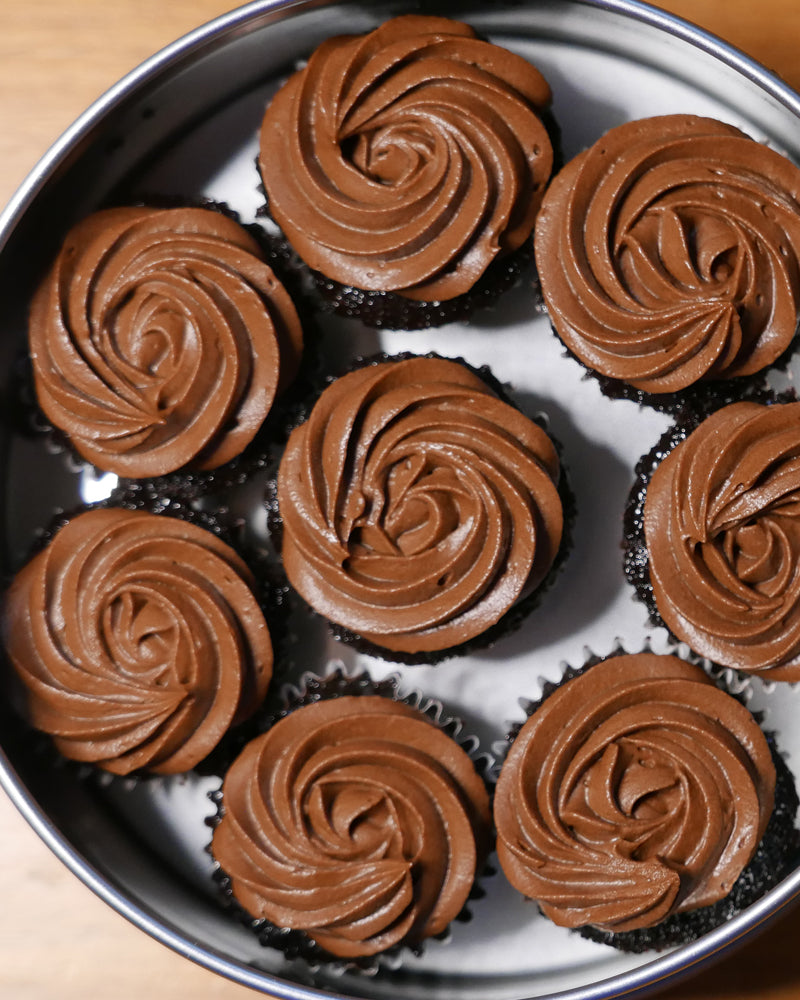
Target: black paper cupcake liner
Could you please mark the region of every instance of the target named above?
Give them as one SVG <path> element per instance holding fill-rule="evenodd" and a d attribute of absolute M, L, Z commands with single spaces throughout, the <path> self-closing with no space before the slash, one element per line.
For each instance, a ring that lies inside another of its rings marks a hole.
<path fill-rule="evenodd" d="M 583 378 L 597 383 L 603 395 L 612 400 L 625 400 L 677 418 L 694 410 L 710 412 L 709 407 L 715 409 L 749 396 L 769 392 L 769 378 L 777 372 L 785 372 L 800 343 L 800 330 L 782 356 L 765 369 L 750 376 L 740 376 L 726 380 L 710 379 L 697 382 L 685 389 L 664 393 L 652 393 L 638 389 L 626 382 L 603 374 L 590 367 L 574 354 L 558 335 L 556 328 L 551 321 L 551 333 L 560 341 L 565 359 L 572 361 L 583 369 Z"/>
<path fill-rule="evenodd" d="M 321 305 L 325 310 L 350 319 L 356 319 L 375 329 L 418 331 L 466 321 L 477 311 L 495 306 L 499 299 L 527 274 L 531 274 L 533 286 L 538 289 L 538 281 L 533 270 L 533 248 L 530 238 L 516 251 L 492 263 L 469 291 L 449 300 L 423 301 L 407 298 L 397 293 L 366 290 L 342 284 L 316 271 L 310 270 Z"/>

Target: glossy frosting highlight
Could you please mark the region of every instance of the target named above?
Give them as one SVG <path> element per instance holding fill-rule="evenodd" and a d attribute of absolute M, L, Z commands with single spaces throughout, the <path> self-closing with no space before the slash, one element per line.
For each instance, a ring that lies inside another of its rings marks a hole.
<path fill-rule="evenodd" d="M 544 431 L 513 407 L 497 398 L 485 383 L 463 364 L 443 359 L 418 357 L 366 366 L 337 380 L 323 392 L 306 422 L 292 433 L 280 465 L 277 496 L 283 525 L 282 560 L 292 586 L 321 614 L 380 647 L 405 652 L 444 650 L 481 634 L 542 581 L 559 548 L 564 517 L 557 487 L 559 464 L 555 448 Z"/>
<path fill-rule="evenodd" d="M 236 553 L 209 531 L 171 517 L 120 509 L 94 509 L 72 518 L 16 576 L 3 605 L 4 646 L 24 687 L 27 715 L 34 726 L 52 735 L 59 751 L 71 759 L 90 762 L 119 775 L 143 769 L 170 775 L 191 769 L 211 752 L 229 727 L 253 712 L 265 696 L 272 671 L 273 654 L 268 628 L 252 590 L 252 574 Z"/>
<path fill-rule="evenodd" d="M 724 123 L 688 115 L 674 115 L 631 122 L 613 129 L 562 169 L 549 188 L 536 226 L 536 257 L 545 301 L 556 331 L 573 354 L 588 367 L 650 393 L 676 392 L 702 379 L 725 379 L 756 373 L 775 361 L 788 347 L 796 332 L 800 302 L 800 170 L 786 158 Z"/>
<path fill-rule="evenodd" d="M 702 670 L 675 657 L 639 654 L 616 656 L 595 665 L 560 686 L 537 707 L 512 744 L 497 785 L 494 809 L 500 864 L 513 886 L 538 903 L 544 914 L 562 927 L 594 926 L 614 933 L 653 926 L 672 914 L 695 909 L 723 899 L 753 855 L 773 809 L 775 771 L 767 741 L 747 708 L 712 684 Z"/>
<path fill-rule="evenodd" d="M 213 833 L 212 853 L 230 880 L 234 896 L 249 913 L 281 927 L 302 929 L 334 956 L 367 956 L 401 943 L 413 945 L 444 930 L 463 908 L 488 847 L 490 824 L 488 794 L 465 751 L 418 710 L 376 695 L 328 699 L 297 709 L 247 746 L 226 774 L 223 787 L 223 817 Z"/>
<path fill-rule="evenodd" d="M 469 290 L 494 259 L 518 248 L 529 237 L 553 163 L 552 146 L 539 114 L 550 105 L 550 88 L 539 72 L 522 57 L 477 38 L 471 27 L 445 18 L 408 15 L 392 19 L 365 36 L 346 35 L 327 40 L 312 54 L 306 67 L 290 78 L 270 103 L 263 122 L 259 163 L 272 215 L 305 262 L 328 277 L 362 289 L 396 292 L 409 298 L 426 301 L 449 299 Z"/>
<path fill-rule="evenodd" d="M 710 416 L 657 466 L 648 487 L 644 510 L 644 529 L 653 591 L 659 614 L 670 629 L 698 653 L 737 669 L 761 673 L 767 679 L 800 681 L 800 403 L 764 405 L 742 401 L 725 407 Z"/>
<path fill-rule="evenodd" d="M 29 342 L 38 401 L 52 423 L 67 434 L 78 453 L 99 468 L 126 477 L 157 476 L 188 466 L 201 469 L 215 468 L 240 453 L 256 434 L 277 394 L 294 375 L 302 348 L 302 330 L 291 299 L 266 263 L 257 242 L 238 224 L 220 212 L 200 208 L 162 209 L 126 207 L 103 210 L 88 217 L 70 231 L 51 271 L 33 297 L 29 320 Z"/>

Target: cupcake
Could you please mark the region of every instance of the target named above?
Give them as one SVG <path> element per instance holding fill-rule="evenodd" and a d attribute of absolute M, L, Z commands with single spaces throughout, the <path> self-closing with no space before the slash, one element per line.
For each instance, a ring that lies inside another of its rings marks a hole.
<path fill-rule="evenodd" d="M 90 509 L 68 519 L 47 544 L 18 572 L 5 598 L 2 619 L 5 648 L 19 684 L 23 713 L 34 727 L 50 735 L 61 755 L 121 775 L 144 771 L 165 775 L 189 771 L 210 755 L 230 728 L 250 716 L 264 699 L 272 673 L 273 653 L 269 630 L 255 596 L 253 575 L 238 555 L 212 532 L 173 517 L 111 507 Z"/>
<path fill-rule="evenodd" d="M 528 242 L 553 163 L 553 148 L 543 120 L 551 100 L 550 88 L 537 69 L 518 55 L 478 38 L 470 26 L 440 17 L 410 15 L 394 18 L 365 36 L 347 35 L 326 40 L 311 56 L 306 66 L 285 83 L 267 108 L 261 129 L 259 165 L 270 213 L 302 260 L 319 275 L 320 284 L 337 310 L 376 326 L 413 329 L 461 319 L 512 283 L 519 268 L 512 256 Z"/>
<path fill-rule="evenodd" d="M 248 745 L 224 775 L 219 815 L 210 850 L 221 869 L 221 880 L 263 941 L 315 962 L 339 959 L 360 964 L 372 956 L 407 947 L 418 950 L 424 940 L 440 935 L 462 911 L 488 852 L 491 826 L 488 792 L 467 752 L 423 711 L 389 697 L 370 693 L 333 697 L 323 696 L 293 709 Z"/>
<path fill-rule="evenodd" d="M 541 586 L 559 550 L 564 522 L 556 448 L 543 429 L 502 399 L 467 365 L 439 357 L 410 357 L 367 365 L 334 381 L 323 391 L 306 421 L 292 432 L 278 469 L 277 496 L 282 528 L 281 556 L 290 583 L 315 611 L 346 631 L 346 639 L 388 658 L 427 663 L 464 650 L 478 637 L 490 641 L 489 630 Z"/>
<path fill-rule="evenodd" d="M 650 607 L 675 636 L 700 655 L 718 663 L 771 680 L 800 681 L 800 402 L 764 404 L 747 400 L 731 404 L 711 414 L 689 433 L 679 425 L 641 465 L 644 486 L 634 488 L 633 513 L 629 513 L 629 546 L 628 571 L 642 597 L 653 600 Z"/>
<path fill-rule="evenodd" d="M 277 395 L 293 378 L 302 348 L 302 330 L 292 301 L 267 264 L 257 241 L 228 215 L 205 208 L 168 209 L 125 207 L 102 210 L 81 221 L 70 231 L 53 266 L 33 296 L 29 317 L 29 342 L 36 396 L 44 413 L 81 457 L 104 471 L 130 478 L 159 476 L 185 468 L 213 470 L 242 452 L 259 430 Z"/>
<path fill-rule="evenodd" d="M 512 742 L 498 779 L 494 807 L 499 863 L 513 887 L 537 902 L 543 914 L 560 926 L 583 929 L 588 935 L 625 950 L 638 951 L 683 943 L 721 923 L 759 897 L 783 876 L 797 841 L 794 823 L 797 799 L 790 773 L 745 705 L 715 685 L 703 670 L 676 657 L 647 653 L 614 655 L 569 678 L 542 700 Z"/>
<path fill-rule="evenodd" d="M 725 123 L 689 115 L 674 115 L 631 122 L 613 129 L 565 166 L 548 189 L 536 227 L 535 249 L 542 290 L 553 327 L 570 352 L 600 378 L 607 391 L 661 404 L 699 382 L 740 378 L 761 372 L 784 355 L 795 337 L 800 301 L 800 170 L 786 158 Z"/>

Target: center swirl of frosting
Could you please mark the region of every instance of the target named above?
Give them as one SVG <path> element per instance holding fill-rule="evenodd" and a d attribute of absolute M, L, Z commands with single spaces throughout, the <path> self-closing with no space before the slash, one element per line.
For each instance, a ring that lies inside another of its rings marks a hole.
<path fill-rule="evenodd" d="M 303 929 L 332 954 L 346 957 L 372 955 L 400 942 L 413 944 L 441 932 L 462 909 L 488 846 L 489 820 L 488 795 L 467 754 L 454 741 L 415 709 L 375 695 L 329 699 L 298 709 L 248 745 L 226 774 L 223 789 L 223 816 L 213 835 L 212 852 L 230 879 L 234 896 L 251 915 L 266 918 L 279 927 Z"/>
<path fill-rule="evenodd" d="M 478 376 L 459 363 L 436 358 L 414 358 L 364 367 L 339 379 L 324 391 L 307 421 L 291 434 L 278 474 L 278 497 L 283 526 L 282 560 L 291 583 L 319 613 L 374 643 L 398 651 L 442 650 L 476 636 L 497 621 L 519 598 L 541 582 L 559 547 L 564 516 L 556 485 L 560 469 L 554 446 L 543 430 L 510 405 L 498 399 Z"/>
<path fill-rule="evenodd" d="M 770 678 L 795 681 L 800 678 L 800 403 L 765 405 L 745 402 L 728 405 L 709 417 L 657 467 L 648 488 L 644 512 L 644 526 L 653 591 L 659 613 L 670 629 L 696 651 L 720 663 L 742 670 L 762 672 Z"/>
<path fill-rule="evenodd" d="M 513 885 L 536 902 L 553 922 L 570 928 L 591 925 L 614 933 L 652 926 L 672 914 L 708 905 L 726 896 L 760 842 L 773 808 L 775 771 L 767 741 L 747 708 L 715 686 L 701 670 L 674 657 L 641 654 L 614 656 L 568 681 L 543 701 L 521 729 L 502 768 L 494 801 L 500 864 Z"/>
<path fill-rule="evenodd" d="M 261 132 L 260 167 L 273 216 L 307 264 L 344 284 L 372 290 L 394 291 L 412 299 L 447 300 L 470 289 L 494 258 L 518 248 L 529 237 L 552 166 L 552 146 L 538 114 L 550 104 L 550 89 L 540 73 L 523 58 L 477 38 L 470 27 L 444 18 L 409 15 L 391 20 L 366 36 L 344 36 L 327 40 L 311 56 L 307 65 L 281 88 L 267 109 Z"/>
<path fill-rule="evenodd" d="M 126 774 L 141 768 L 168 775 L 189 770 L 208 755 L 231 724 L 251 714 L 263 699 L 272 673 L 272 647 L 266 622 L 253 594 L 251 573 L 235 552 L 210 532 L 171 517 L 117 509 L 96 509 L 78 515 L 61 528 L 51 542 L 18 573 L 4 603 L 4 636 L 7 652 L 25 688 L 28 714 L 32 725 L 52 735 L 59 750 L 70 759 L 92 762 L 113 773 Z"/>
<path fill-rule="evenodd" d="M 52 423 L 67 434 L 78 453 L 103 470 L 134 478 L 164 474 L 183 467 L 215 468 L 241 452 L 258 431 L 276 395 L 294 375 L 302 345 L 302 328 L 291 300 L 264 260 L 258 244 L 240 225 L 219 212 L 196 208 L 161 210 L 128 206 L 94 213 L 71 230 L 53 268 L 33 298 L 29 323 L 29 340 L 38 401 Z"/>
<path fill-rule="evenodd" d="M 728 378 L 755 373 L 777 359 L 795 337 L 800 303 L 800 171 L 787 159 L 724 123 L 683 114 L 632 122 L 614 129 L 567 165 L 548 190 L 536 228 L 536 253 L 545 301 L 558 334 L 574 354 L 590 368 L 651 393 L 673 392 L 704 378 Z"/>

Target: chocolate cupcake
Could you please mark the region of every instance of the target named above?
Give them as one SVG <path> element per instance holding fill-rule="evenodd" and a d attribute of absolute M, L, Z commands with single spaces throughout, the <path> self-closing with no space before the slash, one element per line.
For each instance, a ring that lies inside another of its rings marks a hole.
<path fill-rule="evenodd" d="M 256 239 L 225 213 L 205 208 L 160 209 L 137 206 L 100 210 L 71 229 L 53 266 L 33 297 L 29 319 L 29 342 L 37 400 L 45 414 L 82 458 L 105 471 L 129 478 L 161 476 L 179 469 L 213 470 L 240 454 L 255 436 L 279 392 L 287 386 L 296 372 L 302 347 L 302 329 L 293 303 L 267 263 Z"/>
<path fill-rule="evenodd" d="M 537 222 L 535 248 L 543 295 L 554 328 L 570 352 L 599 378 L 606 391 L 666 407 L 689 388 L 713 380 L 743 379 L 763 371 L 782 357 L 795 339 L 800 301 L 800 170 L 784 157 L 725 123 L 689 115 L 674 115 L 631 122 L 613 129 L 573 160 L 556 176 L 547 193 Z"/>
<path fill-rule="evenodd" d="M 766 404 L 747 400 L 728 405 L 706 417 L 692 430 L 679 423 L 641 463 L 628 511 L 626 572 L 656 619 L 698 654 L 726 666 L 774 680 L 800 681 L 800 402 Z"/>
<path fill-rule="evenodd" d="M 72 760 L 90 763 L 116 775 L 147 772 L 165 775 L 188 771 L 207 758 L 231 728 L 248 717 L 262 704 L 272 674 L 273 650 L 269 629 L 254 593 L 255 581 L 243 560 L 215 534 L 179 518 L 114 507 L 99 507 L 71 516 L 46 544 L 18 573 L 5 597 L 2 622 L 5 647 L 19 684 L 23 714 L 35 728 L 51 735 L 58 752 Z"/>
<path fill-rule="evenodd" d="M 299 705 L 293 705 L 264 733 L 250 742 L 225 774 L 210 851 L 220 866 L 219 878 L 235 906 L 263 942 L 314 964 L 335 961 L 367 968 L 374 955 L 397 954 L 401 948 L 419 949 L 425 940 L 440 935 L 461 914 L 488 852 L 491 826 L 488 792 L 469 755 L 443 727 L 445 722 L 397 699 L 396 688 L 387 680 L 376 686 L 365 677 L 309 679 L 315 693 Z M 335 696 L 337 689 L 353 692 Z"/>
<path fill-rule="evenodd" d="M 474 640 L 487 639 L 493 627 L 541 587 L 560 549 L 564 516 L 558 485 L 560 469 L 556 448 L 543 429 L 502 399 L 466 364 L 437 357 L 412 357 L 366 365 L 334 381 L 320 396 L 306 421 L 292 432 L 280 464 L 276 491 L 282 527 L 281 555 L 288 580 L 313 609 L 346 632 L 342 637 L 389 659 L 428 663 L 467 649 Z"/>
<path fill-rule="evenodd" d="M 335 309 L 376 326 L 414 329 L 465 318 L 477 305 L 486 304 L 514 281 L 521 265 L 515 258 L 529 240 L 553 162 L 553 147 L 543 120 L 551 101 L 550 88 L 539 72 L 522 57 L 478 38 L 471 27 L 445 18 L 409 15 L 392 19 L 365 36 L 343 36 L 327 40 L 311 56 L 306 66 L 287 81 L 268 106 L 261 130 L 259 166 L 271 214 L 303 261 L 320 276 L 320 285 Z"/>
<path fill-rule="evenodd" d="M 742 702 L 718 688 L 701 668 L 678 658 L 648 653 L 611 656 L 570 677 L 544 698 L 514 738 L 500 772 L 494 806 L 500 865 L 510 881 L 554 922 L 627 951 L 640 951 L 683 943 L 726 921 L 777 883 L 790 865 L 798 841 L 793 822 L 798 802 L 790 772 Z"/>

